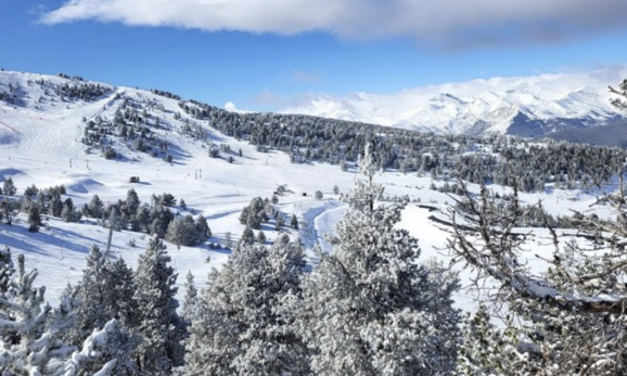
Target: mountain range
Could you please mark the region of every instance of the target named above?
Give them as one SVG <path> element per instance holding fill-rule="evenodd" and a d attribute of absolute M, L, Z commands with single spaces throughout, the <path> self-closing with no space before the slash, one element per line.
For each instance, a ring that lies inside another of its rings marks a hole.
<path fill-rule="evenodd" d="M 494 78 L 458 83 L 449 83 L 405 90 L 395 93 L 383 94 L 356 93 L 343 96 L 319 95 L 308 98 L 305 102 L 283 109 L 282 112 L 303 114 L 370 123 L 442 134 L 455 134 L 478 135 L 490 133 L 505 134 L 527 137 L 539 137 L 623 123 L 627 116 L 611 106 L 608 86 L 618 84 L 627 74 L 625 67 L 612 67 L 590 73 L 548 74 L 524 77 Z"/>
<path fill-rule="evenodd" d="M 627 114 L 621 112 L 611 105 L 608 86 L 615 85 L 627 76 L 627 67 L 612 67 L 590 73 L 556 74 L 546 74 L 533 76 L 483 79 L 459 83 L 449 83 L 409 89 L 389 94 L 353 93 L 345 96 L 315 95 L 293 106 L 282 108 L 277 112 L 287 114 L 300 114 L 347 121 L 373 124 L 440 134 L 460 134 L 467 135 L 504 134 L 527 137 L 550 137 L 578 142 L 587 140 L 592 143 L 618 145 L 624 144 L 621 125 L 627 122 Z M 9 85 L 13 82 L 27 81 L 38 75 L 18 72 L 0 72 L 0 100 L 18 99 L 26 102 L 34 100 L 35 92 L 14 93 Z M 608 128 L 620 132 L 620 142 L 615 137 L 607 139 Z M 230 102 L 226 110 L 237 111 L 236 107 Z M 104 87 L 112 85 L 100 84 Z"/>

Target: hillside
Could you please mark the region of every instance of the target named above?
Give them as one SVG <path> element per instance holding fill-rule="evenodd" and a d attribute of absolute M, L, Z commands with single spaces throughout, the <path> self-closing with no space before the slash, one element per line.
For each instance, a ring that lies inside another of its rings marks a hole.
<path fill-rule="evenodd" d="M 514 310 L 506 304 L 520 296 L 531 297 L 521 302 L 554 328 L 571 323 L 536 308 L 547 303 L 577 319 L 596 320 L 596 326 L 584 325 L 566 335 L 579 339 L 597 336 L 599 326 L 622 329 L 622 321 L 605 320 L 621 297 L 624 259 L 623 226 L 613 220 L 625 201 L 617 172 L 624 172 L 625 149 L 496 135 L 481 137 L 427 133 L 299 115 L 230 112 L 164 91 L 111 86 L 74 77 L 0 71 L 0 246 L 26 258 L 26 268 L 39 271 L 34 286 L 44 286 L 45 300 L 56 309 L 37 315 L 76 344 L 90 340 L 105 351 L 97 369 L 129 358 L 134 339 L 124 333 L 141 333 L 142 345 L 161 337 L 164 319 L 173 338 L 166 341 L 180 347 L 186 321 L 191 324 L 185 367 L 206 371 L 221 364 L 217 350 L 244 349 L 253 342 L 250 353 L 268 355 L 266 343 L 306 337 L 322 350 L 335 346 L 353 356 L 345 338 L 357 333 L 376 344 L 380 333 L 403 333 L 397 340 L 412 350 L 418 342 L 440 354 L 433 367 L 447 369 L 454 367 L 461 337 L 476 352 L 491 359 L 502 359 L 501 342 L 517 355 L 519 338 L 535 338 L 535 323 L 509 326 L 516 338 L 500 331 L 507 321 L 485 311 Z M 581 282 L 581 290 L 562 289 L 564 275 L 549 270 L 584 272 L 602 287 Z M 18 260 L 18 274 L 12 274 L 10 293 L 43 294 L 21 284 L 30 282 L 33 274 L 23 274 Z M 485 329 L 469 335 L 459 319 L 462 311 L 479 314 Z M 156 255 L 161 237 L 172 260 L 146 267 L 147 254 Z M 288 362 L 292 369 L 306 369 L 314 355 L 293 350 L 300 360 Z M 203 298 L 188 299 L 187 273 L 191 273 Z M 111 233 L 110 249 L 96 269 L 93 244 L 105 250 Z M 363 325 L 358 322 L 379 309 L 387 312 L 383 320 Z M 114 307 L 119 328 L 97 307 Z M 498 346 L 476 347 L 483 335 L 490 335 Z M 357 187 L 348 206 L 341 196 Z M 40 301 L 29 297 L 35 308 L 21 311 L 39 312 Z M 138 368 L 136 359 L 119 365 Z M 610 270 L 608 276 L 593 273 L 606 267 Z M 398 346 L 383 350 L 396 357 Z M 299 325 L 298 335 L 284 319 Z M 123 259 L 136 273 L 121 268 Z M 81 289 L 65 289 L 80 282 Z M 31 320 L 18 323 L 28 329 Z M 162 347 L 149 345 L 148 352 Z"/>
<path fill-rule="evenodd" d="M 587 129 L 579 130 L 560 131 L 550 135 L 549 137 L 553 139 L 566 141 L 574 143 L 584 143 L 592 145 L 604 145 L 624 148 L 627 144 L 627 121 L 621 121 L 614 124 L 595 127 Z"/>
<path fill-rule="evenodd" d="M 348 192 L 356 176 L 354 164 L 365 139 L 375 142 L 377 153 L 387 153 L 388 143 L 403 166 L 393 160 L 377 177 L 385 186 L 385 197 L 406 196 L 413 202 L 404 213 L 403 225 L 419 238 L 424 257 L 442 257 L 447 235 L 441 226 L 429 220 L 431 212 L 417 206 L 418 201 L 443 210 L 452 200 L 448 192 L 455 192 L 455 176 L 466 178 L 473 190 L 480 178 L 497 182 L 507 155 L 514 156 L 512 168 L 527 171 L 520 176 L 528 192 L 521 196 L 528 205 L 541 200 L 548 212 L 556 216 L 573 209 L 586 210 L 595 200 L 595 191 L 565 188 L 582 184 L 589 179 L 607 179 L 610 175 L 595 175 L 594 155 L 603 166 L 613 159 L 625 160 L 621 150 L 591 149 L 560 144 L 537 144 L 524 146 L 527 142 L 500 138 L 484 139 L 452 138 L 402 131 L 396 140 L 394 133 L 377 133 L 386 128 L 312 118 L 267 114 L 244 114 L 230 113 L 164 92 L 113 86 L 65 76 L 50 76 L 13 72 L 0 72 L 0 140 L 1 180 L 12 178 L 20 193 L 33 184 L 40 188 L 63 185 L 78 210 L 96 194 L 107 205 L 123 200 L 132 188 L 143 203 L 151 203 L 154 195 L 169 193 L 186 203 L 186 208 L 177 203 L 169 209 L 175 213 L 205 216 L 213 235 L 204 245 L 192 247 L 168 245 L 182 285 L 185 273 L 191 271 L 201 284 L 212 267 L 220 267 L 228 255 L 227 243 L 238 239 L 245 227 L 238 220 L 241 210 L 255 197 L 269 198 L 282 186 L 286 191 L 275 206 L 287 225 L 282 231 L 303 241 L 309 250 L 309 261 L 315 261 L 313 245 L 320 241 L 330 251 L 323 238 L 325 234 L 331 233 L 343 210 L 343 205 L 335 191 Z M 87 250 L 91 244 L 106 245 L 108 232 L 95 218 L 83 217 L 79 223 L 67 223 L 53 216 L 44 216 L 49 228 L 34 234 L 28 233 L 25 213 L 20 213 L 12 226 L 0 225 L 1 243 L 27 255 L 27 266 L 39 269 L 40 283 L 47 286 L 47 297 L 53 305 L 66 283 L 74 283 L 80 278 Z M 126 229 L 113 234 L 112 253 L 135 265 L 138 256 L 147 245 L 148 235 Z M 537 189 L 539 175 L 532 171 L 538 163 L 559 163 L 561 152 L 565 165 L 544 168 L 557 169 L 556 173 L 544 171 L 543 189 Z M 275 218 L 261 225 L 269 244 L 276 238 Z M 291 154 L 275 150 L 285 148 L 271 136 L 273 127 L 283 131 L 276 136 L 292 145 Z M 322 146 L 331 141 L 341 155 L 328 154 Z M 474 306 L 466 294 L 460 294 L 458 304 L 463 307 Z M 296 215 L 300 223 L 299 230 L 289 228 L 291 215 Z M 302 124 L 309 126 L 300 137 L 287 139 L 281 134 L 297 135 Z M 409 141 L 407 149 L 400 148 L 397 140 L 404 137 Z M 546 150 L 547 161 L 527 160 L 530 154 L 539 159 Z M 324 195 L 320 201 L 313 196 L 318 189 Z M 575 163 L 578 158 L 588 158 L 588 163 Z M 316 135 L 311 126 L 322 126 Z M 139 177 L 139 182 L 131 183 L 129 178 Z M 211 249 L 219 243 L 222 249 Z"/>
<path fill-rule="evenodd" d="M 293 193 L 281 198 L 280 209 L 285 215 L 295 213 L 305 221 L 310 210 L 330 205 L 326 200 L 320 202 L 313 199 L 314 190 L 320 190 L 331 196 L 334 184 L 349 187 L 352 174 L 337 174 L 337 166 L 310 166 L 306 168 L 292 168 L 287 155 L 275 152 L 261 153 L 246 142 L 240 142 L 207 129 L 207 139 L 199 140 L 182 136 L 176 129 L 193 119 L 183 113 L 177 121 L 179 109 L 177 101 L 145 91 L 107 86 L 107 93 L 88 101 L 64 98 L 33 82 L 45 79 L 51 86 L 67 83 L 65 78 L 2 72 L 2 88 L 17 86 L 21 88 L 13 93 L 18 100 L 8 104 L 0 100 L 1 180 L 12 178 L 20 193 L 31 184 L 44 188 L 63 184 L 78 209 L 96 193 L 104 203 L 112 203 L 125 198 L 129 189 L 134 189 L 142 202 L 150 202 L 153 194 L 170 193 L 187 203 L 187 211 L 177 206 L 172 210 L 206 216 L 214 236 L 211 241 L 223 243 L 228 231 L 236 241 L 244 228 L 237 220 L 241 211 L 255 196 L 270 197 L 279 185 L 285 185 Z M 34 235 L 26 231 L 25 217 L 18 217 L 22 220 L 10 226 L 1 225 L 2 243 L 11 247 L 12 251 L 26 253 L 28 266 L 40 269 L 40 282 L 48 287 L 47 297 L 54 304 L 65 284 L 77 282 L 83 268 L 87 250 L 92 243 L 104 246 L 107 240 L 107 230 L 91 221 L 80 223 L 66 223 L 56 218 L 48 218 L 50 229 Z M 162 127 L 154 130 L 155 136 L 167 140 L 169 153 L 175 157 L 171 163 L 127 147 L 121 142 L 111 142 L 120 155 L 118 159 L 108 160 L 101 156 L 102 152 L 80 142 L 86 123 L 95 119 L 113 118 L 117 103 L 124 100 L 158 103 L 160 108 L 153 107 L 150 113 L 158 113 Z M 212 266 L 219 266 L 228 254 L 225 250 L 213 251 L 204 246 L 170 249 L 181 278 L 190 270 L 202 281 Z M 115 255 L 124 258 L 133 265 L 147 244 L 147 236 L 127 231 L 114 233 L 112 250 Z M 236 155 L 232 164 L 223 158 L 210 158 L 209 151 L 211 142 L 227 145 L 233 150 L 242 150 L 242 156 Z M 271 229 L 263 227 L 270 241 L 277 236 Z M 131 176 L 140 177 L 140 183 L 129 183 Z M 126 245 L 131 238 L 137 243 L 136 248 Z M 331 182 L 326 176 L 337 176 Z M 303 197 L 302 192 L 308 192 L 311 196 Z"/>

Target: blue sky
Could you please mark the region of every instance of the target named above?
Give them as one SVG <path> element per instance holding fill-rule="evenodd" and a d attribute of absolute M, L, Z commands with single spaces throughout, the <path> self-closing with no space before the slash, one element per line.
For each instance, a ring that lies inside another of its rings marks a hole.
<path fill-rule="evenodd" d="M 498 76 L 515 76 L 592 69 L 627 62 L 627 24 L 621 17 L 627 13 L 627 2 L 623 0 L 590 1 L 586 0 L 510 0 L 501 2 L 486 0 L 258 0 L 80 0 L 62 1 L 4 0 L 0 6 L 0 67 L 11 70 L 54 74 L 60 72 L 114 84 L 162 89 L 219 106 L 231 100 L 241 109 L 274 110 L 293 105 L 307 96 L 325 94 L 341 96 L 356 92 L 389 93 L 420 86 Z"/>

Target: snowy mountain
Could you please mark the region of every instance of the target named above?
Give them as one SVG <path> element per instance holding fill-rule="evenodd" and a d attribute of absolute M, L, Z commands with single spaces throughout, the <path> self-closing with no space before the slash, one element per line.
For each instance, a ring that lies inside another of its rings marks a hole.
<path fill-rule="evenodd" d="M 189 374 L 206 374 L 211 366 L 230 367 L 219 351 L 252 353 L 251 359 L 273 353 L 269 344 L 301 337 L 328 351 L 332 369 L 354 354 L 346 342 L 366 339 L 395 363 L 400 349 L 436 348 L 437 363 L 417 355 L 418 362 L 451 369 L 459 336 L 457 310 L 476 311 L 480 301 L 491 302 L 498 286 L 493 279 L 482 280 L 480 289 L 470 289 L 476 269 L 456 262 L 450 248 L 460 245 L 483 254 L 472 261 L 505 258 L 502 276 L 514 269 L 515 285 L 547 301 L 574 304 L 571 295 L 544 283 L 548 267 L 564 262 L 589 272 L 589 262 L 579 262 L 574 250 L 595 251 L 594 261 L 605 264 L 609 258 L 595 256 L 606 248 L 599 235 L 577 229 L 577 222 L 604 224 L 616 214 L 598 195 L 618 191 L 621 181 L 613 174 L 627 158 L 627 150 L 494 135 L 482 138 L 428 134 L 359 123 L 304 116 L 230 112 L 163 91 L 118 87 L 63 75 L 54 76 L 0 71 L 0 257 L 24 255 L 26 270 L 37 269 L 39 274 L 25 273 L 21 257 L 3 300 L 4 311 L 15 312 L 3 325 L 27 333 L 50 317 L 54 330 L 22 340 L 3 354 L 0 365 L 27 367 L 36 362 L 60 369 L 95 361 L 94 355 L 102 354 L 103 370 L 116 366 L 131 367 L 138 358 L 146 374 L 168 374 L 175 361 L 147 361 L 145 355 L 168 346 L 151 343 L 180 343 L 180 336 L 162 334 L 183 327 L 175 308 L 182 301 L 181 315 L 193 325 L 185 359 Z M 581 89 L 557 104 L 529 111 L 543 96 L 528 90 L 511 91 L 506 102 L 497 91 L 475 96 L 440 94 L 429 97 L 423 110 L 406 115 L 436 118 L 438 113 L 453 114 L 444 126 L 449 134 L 474 121 L 476 133 L 511 128 L 503 119 L 512 118 L 542 131 L 547 130 L 538 113 L 560 125 L 552 116 L 578 110 L 580 102 L 596 103 L 590 90 Z M 49 345 L 64 346 L 55 336 L 63 332 L 88 337 L 81 353 L 66 345 L 61 353 Z M 616 307 L 614 297 L 605 292 L 583 302 L 594 309 L 601 303 Z M 101 318 L 121 317 L 120 322 L 89 323 L 104 312 L 100 307 L 116 308 Z M 322 351 L 315 351 L 288 363 L 303 368 Z M 479 206 L 455 204 L 482 193 L 490 195 Z M 604 331 L 583 324 L 585 341 Z M 62 295 L 65 287 L 81 282 L 77 295 Z M 361 351 L 359 364 L 380 358 Z M 354 189 L 350 209 L 340 195 Z M 247 238 L 252 243 L 235 251 L 234 243 Z M 46 300 L 56 309 L 37 314 Z M 603 311 L 593 322 L 612 323 Z M 496 358 L 503 359 L 501 347 L 489 346 Z M 184 285 L 186 274 L 202 292 Z M 141 342 L 123 334 L 125 329 L 141 336 Z M 622 248 L 611 233 L 606 244 Z M 480 352 L 477 339 L 463 340 Z M 334 253 L 320 261 L 318 250 Z M 274 373 L 250 367 L 256 375 Z M 294 326 L 304 333 L 294 337 L 290 332 Z M 167 253 L 160 248 L 159 237 L 164 238 Z M 613 287 L 617 279 L 611 274 L 607 282 Z M 90 251 L 93 244 L 109 251 Z M 419 371 L 407 374 L 434 374 L 439 372 Z M 199 238 L 198 223 L 206 222 Z M 103 353 L 96 345 L 116 351 Z M 518 191 L 503 186 L 517 183 Z M 57 354 L 50 362 L 42 355 Z M 158 285 L 156 275 L 167 275 Z M 457 289 L 457 272 L 463 289 Z"/>
<path fill-rule="evenodd" d="M 549 74 L 527 77 L 497 78 L 459 83 L 453 83 L 410 89 L 390 94 L 371 94 L 365 93 L 351 94 L 344 97 L 326 96 L 316 96 L 299 105 L 283 109 L 284 113 L 297 113 L 378 124 L 388 126 L 439 133 L 473 134 L 495 133 L 534 137 L 543 136 L 562 131 L 586 129 L 598 126 L 614 124 L 625 120 L 625 114 L 619 112 L 609 104 L 608 85 L 617 85 L 627 74 L 627 69 L 614 67 L 591 73 L 567 74 Z"/>
<path fill-rule="evenodd" d="M 182 292 L 183 276 L 190 270 L 202 286 L 210 269 L 222 266 L 229 254 L 229 250 L 209 247 L 238 240 L 245 227 L 238 219 L 242 210 L 255 197 L 268 198 L 282 186 L 286 192 L 275 206 L 287 224 L 294 215 L 301 224 L 298 230 L 288 227 L 277 232 L 273 222 L 261 226 L 269 244 L 284 232 L 305 242 L 310 260 L 315 260 L 313 246 L 319 241 L 326 250 L 332 249 L 324 237 L 332 232 L 345 207 L 338 194 L 352 189 L 356 177 L 353 163 L 344 172 L 337 164 L 323 163 L 324 153 L 315 159 L 293 163 L 295 156 L 273 149 L 267 150 L 256 137 L 269 137 L 261 127 L 267 123 L 267 129 L 284 129 L 287 121 L 303 121 L 309 133 L 313 130 L 311 122 L 327 120 L 310 118 L 276 118 L 262 113 L 259 118 L 227 118 L 227 111 L 215 110 L 209 117 L 202 114 L 207 109 L 197 102 L 184 100 L 174 94 L 156 90 L 149 91 L 86 81 L 78 77 L 56 76 L 2 71 L 0 77 L 0 183 L 12 178 L 20 196 L 31 184 L 41 188 L 63 185 L 67 188 L 63 199 L 71 199 L 78 210 L 96 195 L 107 205 L 120 202 L 132 188 L 143 203 L 150 203 L 155 195 L 170 193 L 178 200 L 184 199 L 186 205 L 177 204 L 170 209 L 178 215 L 205 216 L 213 235 L 203 246 L 168 245 L 179 275 L 179 285 Z M 80 277 L 87 251 L 92 244 L 106 246 L 108 231 L 93 218 L 84 218 L 78 223 L 66 222 L 55 216 L 45 216 L 46 228 L 35 234 L 29 233 L 26 214 L 18 213 L 12 226 L 0 224 L 0 246 L 7 245 L 16 253 L 27 254 L 27 267 L 40 269 L 39 283 L 47 286 L 47 299 L 54 305 L 66 284 L 76 282 Z M 428 157 L 412 164 L 415 169 L 430 168 L 434 173 L 403 173 L 393 168 L 377 176 L 388 196 L 405 196 L 414 201 L 428 202 L 432 207 L 445 207 L 450 200 L 446 191 L 431 189 L 436 168 L 430 167 L 433 144 L 442 148 L 446 141 L 428 137 L 420 147 L 419 139 L 402 134 L 417 148 L 411 151 L 413 158 L 424 152 Z M 421 116 L 436 116 L 437 112 L 456 113 L 447 123 L 448 131 L 464 128 L 464 123 L 477 118 L 478 108 L 491 113 L 494 121 L 516 114 L 515 105 L 505 108 L 496 107 L 498 94 L 486 93 L 470 101 L 465 96 L 439 95 L 432 97 Z M 413 204 L 405 210 L 402 225 L 419 238 L 424 257 L 440 257 L 448 234 L 429 220 L 432 213 Z M 521 194 L 528 203 L 541 199 L 552 213 L 567 212 L 565 206 L 585 208 L 597 199 L 591 194 L 551 187 L 553 194 L 527 193 Z M 112 253 L 134 265 L 148 243 L 149 237 L 140 232 L 124 230 L 113 235 Z M 256 120 L 251 129 L 264 131 L 260 135 L 224 134 L 216 128 L 228 122 L 242 122 Z M 362 133 L 374 132 L 361 123 L 337 123 L 335 129 L 346 143 L 358 138 L 350 132 L 356 128 Z M 475 304 L 462 294 L 458 302 L 461 307 Z M 518 102 L 533 102 L 535 97 L 518 94 Z M 322 132 L 312 137 L 312 145 L 322 142 Z M 572 98 L 593 97 L 582 90 Z M 469 144 L 469 154 L 483 149 Z M 449 183 L 438 179 L 436 186 L 443 187 Z M 316 190 L 323 194 L 323 200 L 314 198 Z M 140 182 L 129 181 L 136 175 Z M 463 163 L 477 163 L 470 158 Z"/>
<path fill-rule="evenodd" d="M 194 112 L 200 109 L 198 102 L 183 100 L 174 94 L 156 90 L 143 90 L 88 81 L 79 77 L 0 71 L 0 186 L 11 178 L 17 188 L 16 195 L 11 197 L 0 194 L 0 202 L 6 198 L 18 203 L 27 187 L 35 186 L 40 189 L 64 185 L 63 200 L 71 199 L 77 211 L 90 202 L 95 194 L 107 206 L 125 199 L 132 188 L 142 203 L 151 204 L 155 195 L 172 194 L 177 203 L 169 208 L 176 215 L 204 216 L 213 234 L 202 246 L 166 244 L 178 274 L 179 298 L 183 295 L 184 276 L 191 271 L 199 287 L 203 286 L 211 268 L 220 268 L 230 254 L 228 243 L 238 241 L 246 226 L 239 222 L 240 212 L 256 197 L 269 198 L 280 188 L 286 190 L 274 207 L 286 225 L 277 232 L 274 218 L 261 226 L 268 245 L 284 234 L 302 241 L 307 247 L 309 260 L 315 260 L 314 245 L 331 232 L 345 209 L 338 193 L 350 191 L 356 178 L 352 166 L 344 173 L 338 165 L 323 163 L 293 163 L 289 154 L 274 150 L 268 150 L 215 130 L 225 119 L 201 119 Z M 37 284 L 46 286 L 46 298 L 54 307 L 67 283 L 75 284 L 80 280 L 90 245 L 107 246 L 108 231 L 99 220 L 85 216 L 78 222 L 66 222 L 60 217 L 48 214 L 42 215 L 43 227 L 36 233 L 28 232 L 27 214 L 15 209 L 12 225 L 6 223 L 6 215 L 0 221 L 0 248 L 8 245 L 14 255 L 26 254 L 26 268 L 39 270 Z M 111 252 L 114 258 L 122 258 L 135 268 L 151 237 L 143 232 L 125 230 L 113 233 Z M 427 187 L 431 178 L 397 173 L 380 176 L 386 187 L 386 194 L 419 198 L 415 186 Z M 411 209 L 406 227 L 434 228 L 433 247 L 430 240 L 423 236 L 422 248 L 427 256 L 443 245 L 442 235 L 428 220 L 428 210 Z M 428 190 L 419 195 L 432 202 L 445 202 L 447 194 Z M 289 227 L 292 215 L 299 220 L 299 230 Z M 315 191 L 320 191 L 324 199 L 315 199 Z M 220 109 L 219 116 L 228 114 Z"/>
<path fill-rule="evenodd" d="M 0 186 L 9 178 L 14 182 L 19 196 L 32 184 L 41 189 L 61 185 L 67 187 L 63 199 L 71 198 L 78 210 L 96 194 L 107 206 L 125 198 L 130 189 L 136 191 L 142 203 L 151 203 L 153 195 L 172 194 L 178 203 L 170 209 L 181 215 L 205 216 L 214 235 L 202 247 L 168 246 L 179 274 L 180 294 L 185 274 L 190 270 L 202 285 L 212 267 L 220 267 L 230 252 L 226 249 L 211 249 L 209 245 L 237 241 L 245 227 L 238 220 L 241 210 L 255 197 L 270 197 L 280 184 L 290 192 L 276 206 L 288 222 L 293 213 L 312 234 L 304 240 L 310 243 L 315 239 L 314 221 L 319 214 L 338 205 L 335 200 L 314 200 L 312 192 L 319 190 L 331 199 L 336 184 L 346 190 L 351 184 L 352 174 L 341 174 L 332 180 L 325 177 L 336 174 L 338 167 L 327 165 L 305 167 L 291 164 L 289 156 L 278 152 L 259 152 L 253 145 L 224 135 L 181 110 L 178 97 L 169 93 L 111 86 L 75 78 L 6 71 L 0 73 Z M 26 253 L 27 268 L 39 268 L 38 283 L 47 286 L 46 299 L 55 306 L 66 283 L 77 283 L 84 268 L 88 249 L 93 244 L 106 246 L 108 229 L 85 217 L 80 223 L 65 222 L 53 216 L 44 216 L 46 228 L 35 234 L 28 232 L 25 213 L 19 213 L 11 226 L 0 224 L 0 246 L 9 246 L 14 254 Z M 134 265 L 148 243 L 149 235 L 125 230 L 113 235 L 112 253 Z M 116 113 L 124 118 L 128 134 L 135 134 L 132 140 L 120 136 L 124 127 L 116 124 Z M 268 244 L 281 234 L 272 227 L 263 225 Z M 106 159 L 106 149 L 116 151 L 116 158 Z M 209 151 L 215 148 L 220 149 L 220 157 L 211 157 Z M 202 139 L 192 131 L 204 132 Z M 311 192 L 310 196 L 302 196 L 301 192 Z M 182 198 L 186 203 L 184 207 L 179 203 Z M 136 176 L 140 182 L 129 181 Z"/>

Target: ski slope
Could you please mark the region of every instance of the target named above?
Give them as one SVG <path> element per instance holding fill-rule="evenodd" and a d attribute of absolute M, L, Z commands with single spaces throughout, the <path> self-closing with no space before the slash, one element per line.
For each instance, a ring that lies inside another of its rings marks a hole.
<path fill-rule="evenodd" d="M 204 215 L 214 235 L 209 241 L 225 243 L 227 236 L 236 241 L 244 229 L 238 220 L 241 210 L 255 197 L 270 198 L 280 184 L 288 188 L 275 207 L 285 216 L 287 226 L 293 213 L 301 223 L 299 231 L 286 227 L 285 232 L 306 244 L 310 261 L 315 262 L 314 246 L 319 242 L 325 251 L 333 251 L 323 238 L 332 232 L 345 207 L 332 190 L 336 184 L 341 192 L 349 192 L 358 176 L 354 169 L 344 172 L 337 166 L 316 163 L 291 164 L 288 155 L 278 152 L 259 153 L 253 146 L 218 133 L 206 124 L 180 113 L 177 101 L 137 89 L 120 87 L 93 101 L 64 101 L 27 82 L 43 78 L 53 81 L 61 78 L 12 72 L 1 72 L 0 85 L 18 84 L 27 91 L 26 102 L 18 106 L 0 101 L 0 182 L 11 177 L 21 194 L 29 185 L 45 188 L 62 184 L 78 209 L 96 193 L 104 203 L 125 199 L 128 189 L 134 189 L 142 202 L 150 202 L 153 194 L 169 193 L 186 202 L 187 208 L 173 208 L 182 214 Z M 39 272 L 38 284 L 46 286 L 46 298 L 54 306 L 66 285 L 80 281 L 89 247 L 94 244 L 105 247 L 109 231 L 90 219 L 77 223 L 66 223 L 55 218 L 43 218 L 48 227 L 35 234 L 28 232 L 25 214 L 19 214 L 12 226 L 0 224 L 0 245 L 8 245 L 14 254 L 25 253 L 27 269 L 36 268 Z M 176 156 L 171 163 L 129 150 L 125 150 L 125 160 L 108 160 L 79 142 L 86 121 L 100 117 L 113 117 L 116 103 L 121 96 L 157 105 L 147 110 L 164 119 L 164 128 L 155 130 L 168 139 Z M 418 206 L 418 201 L 439 208 L 441 217 L 453 201 L 451 197 L 428 188 L 432 182 L 430 177 L 393 171 L 378 174 L 375 180 L 385 186 L 385 196 L 407 196 L 412 202 L 405 211 L 400 225 L 419 239 L 423 259 L 434 257 L 449 262 L 446 249 L 447 230 L 429 220 L 431 212 Z M 178 272 L 179 295 L 187 272 L 195 276 L 197 285 L 202 287 L 211 268 L 219 268 L 228 257 L 228 250 L 213 250 L 206 246 L 187 247 L 168 244 L 168 251 Z M 554 189 L 542 193 L 521 195 L 524 202 L 531 203 L 541 200 L 552 213 L 565 213 L 572 209 L 584 211 L 597 199 L 592 194 Z M 242 150 L 242 157 L 235 156 L 232 164 L 224 159 L 209 157 L 206 143 L 177 135 L 176 128 L 185 119 L 202 123 L 210 138 L 235 150 Z M 111 249 L 112 257 L 123 257 L 134 268 L 149 239 L 147 235 L 126 231 L 114 232 Z M 533 255 L 551 253 L 550 242 L 539 241 L 529 252 L 534 268 L 542 268 Z M 457 306 L 471 310 L 475 305 L 472 294 L 460 290 L 457 296 Z M 262 228 L 270 244 L 279 234 L 265 223 Z M 462 283 L 467 285 L 470 271 L 461 270 Z M 324 194 L 323 200 L 316 200 L 313 193 L 319 189 Z M 140 183 L 129 183 L 130 176 L 140 176 Z"/>

